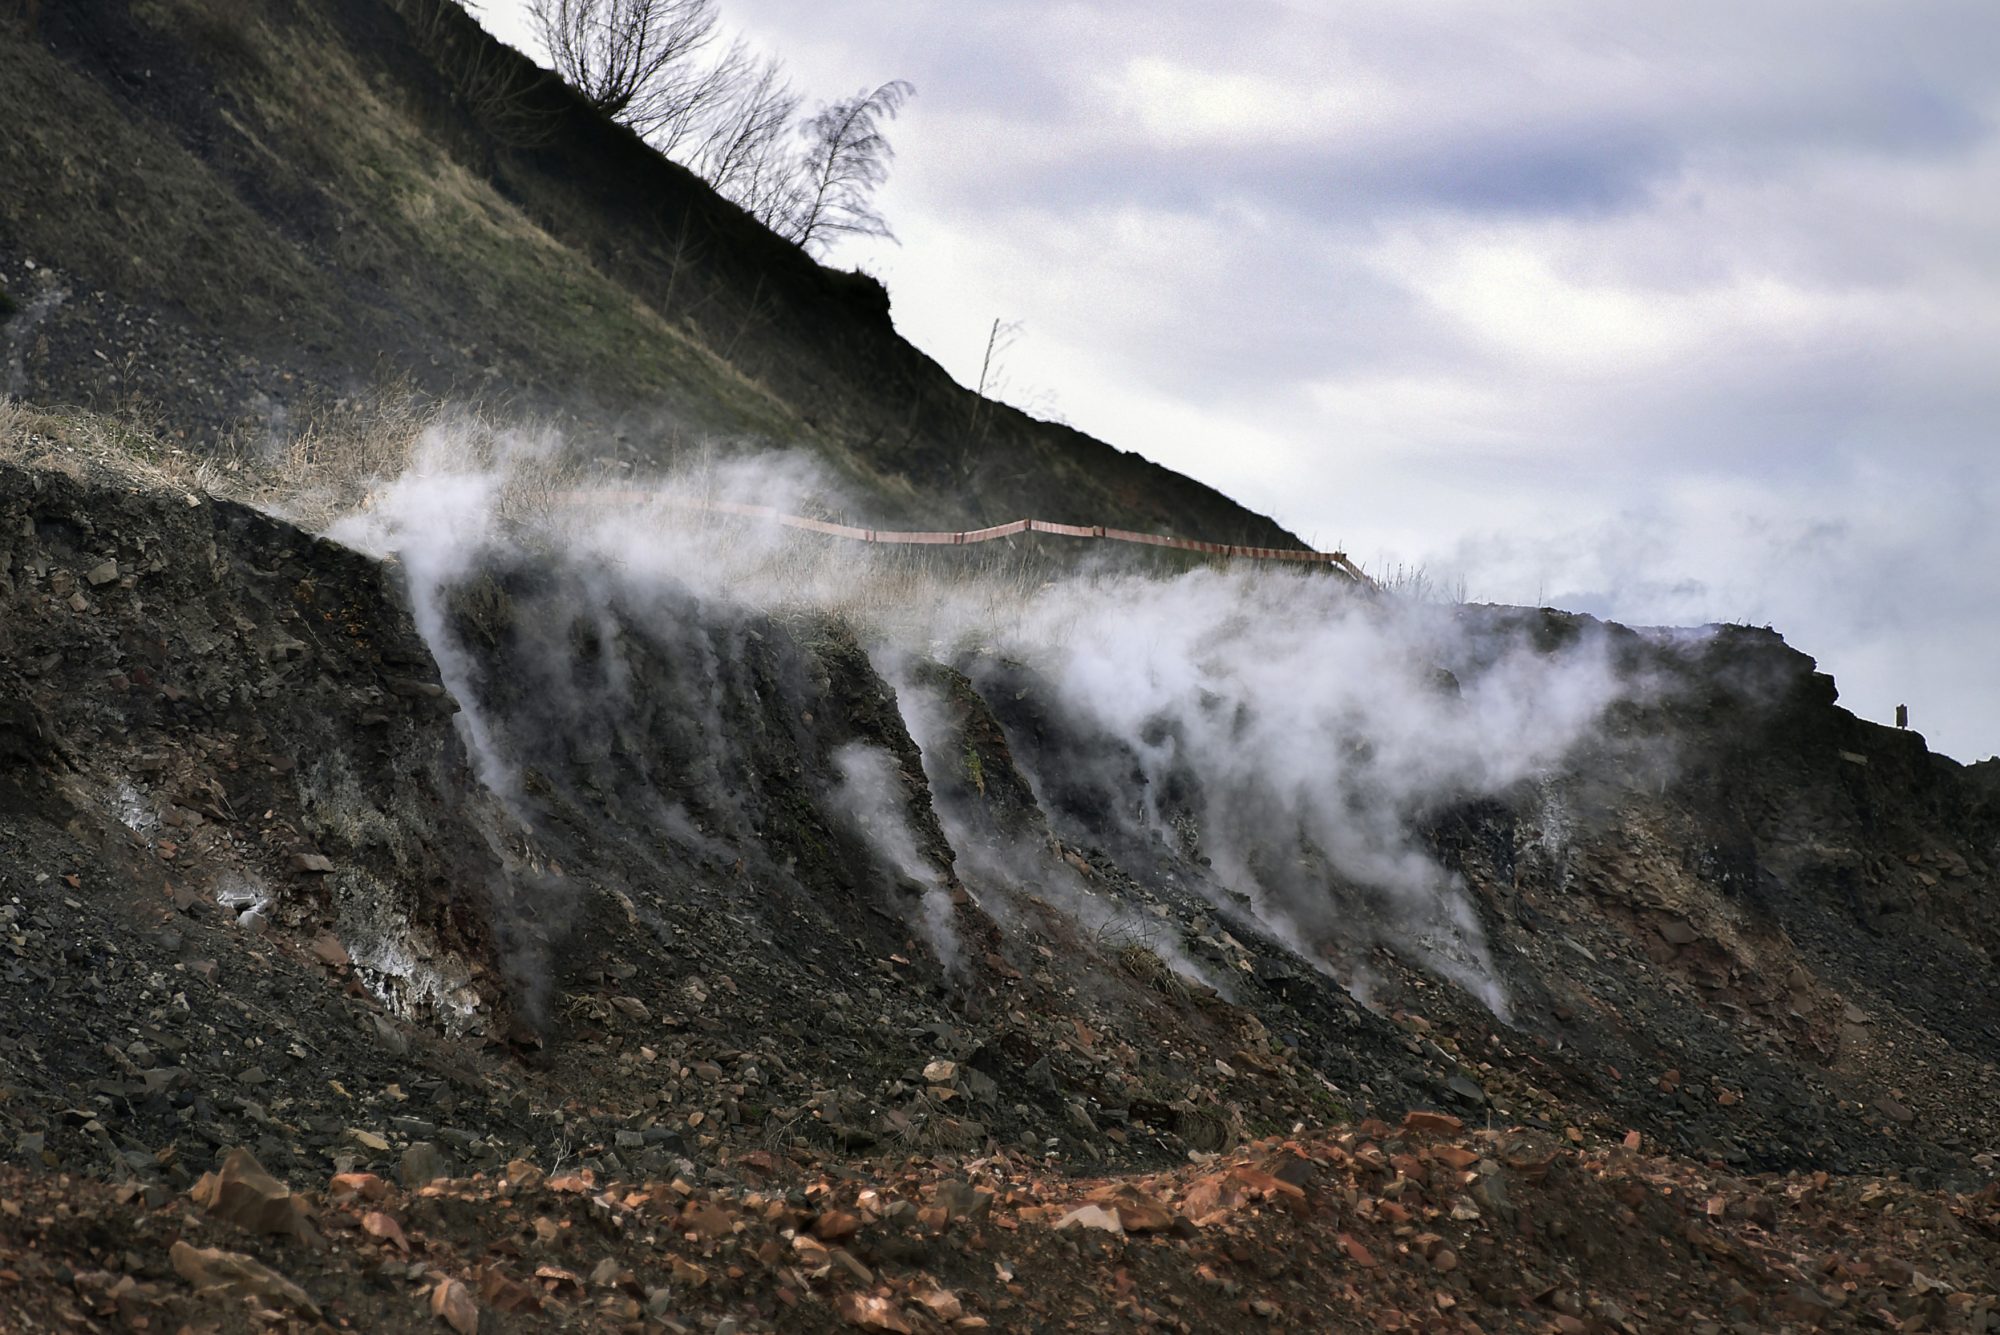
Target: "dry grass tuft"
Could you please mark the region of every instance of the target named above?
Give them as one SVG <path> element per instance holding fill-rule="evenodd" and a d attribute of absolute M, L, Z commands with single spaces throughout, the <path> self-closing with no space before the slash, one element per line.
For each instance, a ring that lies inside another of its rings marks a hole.
<path fill-rule="evenodd" d="M 444 409 L 410 395 L 385 395 L 342 405 L 310 415 L 303 426 L 287 438 L 274 441 L 255 457 L 238 457 L 238 496 L 317 532 L 351 509 L 364 508 L 374 487 L 405 472 L 422 437 L 442 420 Z"/>
<path fill-rule="evenodd" d="M 30 469 L 59 473 L 93 485 L 162 491 L 191 498 L 200 493 L 220 493 L 221 468 L 214 461 L 167 443 L 149 420 L 135 416 L 113 416 L 75 408 L 33 406 L 0 397 L 0 462 Z"/>

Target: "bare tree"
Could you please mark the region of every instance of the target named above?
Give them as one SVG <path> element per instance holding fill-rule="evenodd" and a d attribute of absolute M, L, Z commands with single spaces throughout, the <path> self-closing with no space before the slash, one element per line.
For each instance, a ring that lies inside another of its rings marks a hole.
<path fill-rule="evenodd" d="M 798 187 L 799 158 L 791 152 L 792 126 L 800 101 L 778 61 L 768 57 L 754 63 L 747 74 L 715 108 L 703 139 L 686 163 L 720 192 L 766 223 L 789 212 Z"/>
<path fill-rule="evenodd" d="M 692 69 L 692 59 L 714 40 L 718 23 L 717 0 L 529 0 L 529 16 L 558 73 L 596 109 L 644 135 L 686 113 L 687 98 L 709 96 L 702 72 Z"/>
<path fill-rule="evenodd" d="M 773 228 L 808 250 L 829 245 L 841 235 L 893 236 L 872 202 L 872 195 L 886 179 L 893 152 L 880 123 L 894 118 L 916 90 L 907 81 L 897 80 L 824 107 L 800 128 L 808 143 L 795 200 L 783 216 L 772 221 Z"/>
<path fill-rule="evenodd" d="M 777 232 L 809 251 L 822 251 L 843 235 L 891 236 L 871 199 L 887 175 L 893 151 L 883 131 L 915 91 L 900 79 L 824 107 L 797 128 L 806 145 L 795 152 L 790 131 L 801 103 L 776 59 L 755 56 L 740 39 L 702 60 L 718 38 L 718 0 L 528 0 L 530 18 L 559 75 L 600 112 L 635 129 L 662 153 L 681 162 Z"/>
<path fill-rule="evenodd" d="M 660 152 L 688 165 L 730 110 L 745 85 L 754 82 L 762 63 L 739 38 L 704 66 L 684 61 L 661 73 L 654 92 L 655 115 L 641 128 L 647 139 Z"/>

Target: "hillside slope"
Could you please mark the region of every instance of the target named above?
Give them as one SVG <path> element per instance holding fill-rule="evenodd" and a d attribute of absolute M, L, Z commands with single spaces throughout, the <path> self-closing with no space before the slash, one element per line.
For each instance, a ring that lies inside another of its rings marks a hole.
<path fill-rule="evenodd" d="M 415 533 L 390 562 L 92 455 L 61 420 L 25 415 L 0 466 L 0 1308 L 62 1321 L 62 1311 L 241 1312 L 232 1283 L 379 1329 L 422 1329 L 462 1300 L 502 1328 L 1007 1329 L 1140 1317 L 1169 1329 L 1869 1329 L 1915 1321 L 1986 1330 L 1995 1311 L 2000 999 L 1981 982 L 1999 950 L 2000 806 L 1991 765 L 1967 769 L 1835 703 L 1832 683 L 1769 631 L 1633 632 L 1549 611 L 1393 607 L 1336 583 L 1285 577 L 1275 594 L 1314 603 L 1301 634 L 1319 682 L 1286 675 L 1288 662 L 1238 613 L 1266 616 L 1260 579 L 1213 573 L 1080 587 L 1128 599 L 1219 595 L 1255 674 L 1276 663 L 1276 696 L 1222 670 L 1226 643 L 1184 698 L 1126 708 L 1175 647 L 1106 696 L 1088 687 L 1095 647 L 1058 640 L 1054 655 L 997 634 L 920 647 L 868 622 L 746 601 L 702 565 L 505 530 L 459 536 L 439 563 Z M 331 1251 L 291 1243 L 293 1208 L 218 1204 L 195 1213 L 180 1195 L 239 1147 L 307 1198 Z M 246 1280 L 210 1283 L 249 1251 L 306 1286 L 300 1299 Z M 1302 789 L 1345 801 L 1290 805 L 1284 757 L 1302 754 Z M 358 542 L 405 511 L 396 492 L 351 527 Z"/>
<path fill-rule="evenodd" d="M 1275 562 L 1055 563 L 844 541 L 703 501 L 845 494 L 871 515 L 935 523 L 1022 513 L 1268 544 L 1287 536 L 1210 491 L 1094 441 L 1005 412 L 968 444 L 971 397 L 895 335 L 879 287 L 814 265 L 431 0 L 0 0 L 0 1050 L 0 1330 L 702 1331 L 1090 1329 L 1603 1333 L 2000 1328 L 2000 761 L 1967 768 L 1847 712 L 1814 661 L 1769 630 L 1627 628 L 1553 610 L 1431 604 Z M 302 419 L 381 396 L 405 407 L 304 441 L 343 467 L 217 469 L 235 450 L 282 455 Z M 556 414 L 571 458 L 512 424 Z M 410 410 L 411 396 L 479 400 L 485 414 Z"/>
<path fill-rule="evenodd" d="M 283 435 L 302 410 L 397 382 L 522 413 L 554 413 L 588 425 L 584 452 L 645 469 L 709 437 L 762 439 L 815 450 L 886 518 L 988 521 L 1020 515 L 1166 531 L 1217 541 L 1284 544 L 1288 534 L 1209 489 L 1068 429 L 1006 410 L 973 414 L 974 398 L 895 333 L 879 283 L 817 265 L 482 32 L 457 7 L 424 0 L 77 0 L 0 18 L 0 237 L 0 389 L 34 402 L 153 408 L 195 443 Z"/>

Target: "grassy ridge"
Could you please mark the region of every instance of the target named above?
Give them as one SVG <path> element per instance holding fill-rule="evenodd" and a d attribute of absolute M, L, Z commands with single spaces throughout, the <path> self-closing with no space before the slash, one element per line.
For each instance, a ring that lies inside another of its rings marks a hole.
<path fill-rule="evenodd" d="M 30 184 L 0 193 L 0 287 L 37 315 L 0 324 L 0 347 L 20 396 L 44 402 L 155 406 L 196 444 L 281 428 L 287 418 L 395 380 L 420 393 L 569 419 L 597 456 L 644 473 L 701 441 L 743 439 L 807 448 L 878 508 L 881 520 L 943 524 L 1023 513 L 1232 542 L 1283 544 L 1289 535 L 1209 489 L 1066 428 L 988 407 L 968 448 L 975 398 L 895 333 L 880 284 L 819 266 L 451 9 L 416 0 L 77 0 L 0 26 L 0 179 Z"/>

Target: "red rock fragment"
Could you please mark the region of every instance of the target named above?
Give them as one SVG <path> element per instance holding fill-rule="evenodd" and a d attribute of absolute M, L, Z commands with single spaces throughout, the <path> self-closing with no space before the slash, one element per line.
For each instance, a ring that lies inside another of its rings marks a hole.
<path fill-rule="evenodd" d="M 540 1313 L 545 1305 L 540 1295 L 526 1285 L 507 1276 L 496 1269 L 489 1268 L 478 1273 L 478 1291 L 479 1301 L 496 1310 L 507 1313 Z"/>
<path fill-rule="evenodd" d="M 1179 1220 L 1179 1215 L 1161 1201 L 1128 1184 L 1098 1189 L 1089 1196 L 1090 1201 L 1105 1207 L 1114 1213 L 1125 1232 L 1139 1234 L 1170 1231 Z"/>
<path fill-rule="evenodd" d="M 1403 1120 L 1403 1132 L 1436 1135 L 1451 1135 L 1463 1131 L 1462 1119 L 1444 1113 L 1425 1110 L 1410 1110 Z"/>
<path fill-rule="evenodd" d="M 1299 1212 L 1305 1209 L 1305 1192 L 1249 1165 L 1240 1165 L 1222 1173 L 1212 1174 L 1196 1180 L 1182 1198 L 1182 1213 L 1199 1227 L 1219 1220 L 1248 1204 L 1262 1200 L 1277 1201 Z"/>
<path fill-rule="evenodd" d="M 865 1329 L 893 1332 L 897 1335 L 912 1335 L 912 1329 L 907 1320 L 892 1301 L 883 1297 L 850 1292 L 840 1295 L 835 1304 L 837 1312 L 850 1324 Z"/>
<path fill-rule="evenodd" d="M 362 1230 L 371 1236 L 394 1246 L 405 1252 L 410 1251 L 410 1245 L 399 1223 L 391 1216 L 382 1212 L 374 1211 L 366 1214 L 362 1220 Z"/>
<path fill-rule="evenodd" d="M 217 1171 L 203 1175 L 189 1193 L 192 1199 L 210 1213 L 251 1232 L 287 1236 L 310 1245 L 323 1245 L 310 1219 L 310 1208 L 305 1200 L 264 1170 L 248 1150 L 240 1147 L 230 1151 Z"/>
<path fill-rule="evenodd" d="M 911 1294 L 912 1299 L 939 1321 L 956 1322 L 964 1315 L 963 1306 L 958 1297 L 948 1290 L 940 1288 Z"/>
<path fill-rule="evenodd" d="M 702 1241 L 716 1241 L 733 1235 L 735 1222 L 734 1218 L 726 1212 L 712 1205 L 689 1206 L 681 1220 L 682 1231 L 696 1234 Z"/>
<path fill-rule="evenodd" d="M 1063 1231 L 1073 1228 L 1082 1228 L 1122 1235 L 1124 1228 L 1117 1213 L 1098 1204 L 1087 1203 L 1067 1213 L 1055 1224 L 1056 1231 Z"/>
<path fill-rule="evenodd" d="M 1368 1248 L 1350 1234 L 1343 1232 L 1338 1235 L 1337 1240 L 1341 1248 L 1354 1263 L 1365 1268 L 1373 1268 L 1380 1264 Z"/>
<path fill-rule="evenodd" d="M 213 1248 L 197 1248 L 181 1239 L 173 1243 L 169 1252 L 169 1261 L 176 1273 L 198 1290 L 221 1289 L 241 1292 L 271 1305 L 290 1307 L 316 1321 L 321 1315 L 320 1310 L 310 1297 L 296 1284 L 249 1256 Z"/>
<path fill-rule="evenodd" d="M 337 1204 L 359 1199 L 370 1202 L 385 1200 L 389 1192 L 389 1185 L 377 1175 L 359 1172 L 335 1174 L 329 1182 L 329 1195 Z"/>
<path fill-rule="evenodd" d="M 856 1214 L 844 1210 L 834 1209 L 822 1213 L 814 1222 L 811 1229 L 814 1236 L 825 1242 L 836 1242 L 851 1237 L 861 1229 L 862 1221 Z"/>
<path fill-rule="evenodd" d="M 440 1280 L 431 1290 L 430 1307 L 432 1314 L 442 1320 L 460 1335 L 477 1335 L 479 1324 L 479 1309 L 470 1290 L 462 1281 L 446 1277 Z"/>
<path fill-rule="evenodd" d="M 580 1295 L 585 1291 L 582 1279 L 573 1272 L 562 1267 L 548 1264 L 544 1264 L 537 1267 L 535 1274 L 536 1279 L 543 1282 L 544 1286 L 549 1292 L 559 1294 L 566 1288 L 573 1294 Z"/>

